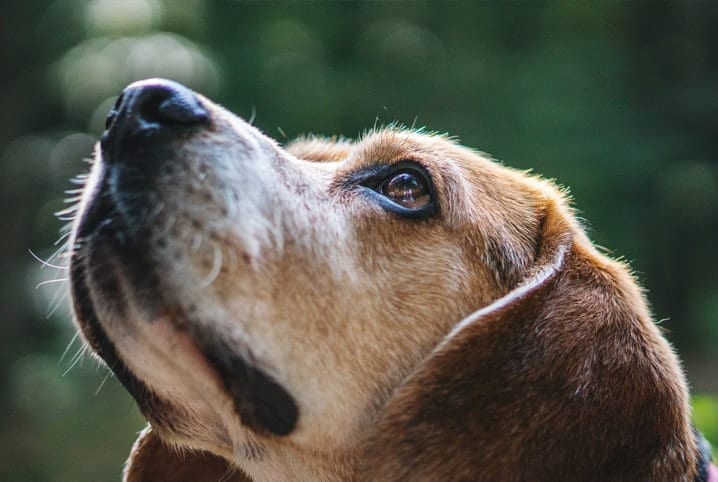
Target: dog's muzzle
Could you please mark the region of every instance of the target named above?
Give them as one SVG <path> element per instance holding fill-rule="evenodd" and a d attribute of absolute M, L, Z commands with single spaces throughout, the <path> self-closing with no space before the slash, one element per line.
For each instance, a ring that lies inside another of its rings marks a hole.
<path fill-rule="evenodd" d="M 216 334 L 200 332 L 163 289 L 156 261 L 148 244 L 153 226 L 152 212 L 163 203 L 158 185 L 172 164 L 184 142 L 212 127 L 212 114 L 193 91 L 173 81 L 155 79 L 132 84 L 123 91 L 107 118 L 105 132 L 100 140 L 101 158 L 95 183 L 86 187 L 86 204 L 74 228 L 71 264 L 71 281 L 74 307 L 80 327 L 89 344 L 117 375 L 151 421 L 154 410 L 165 410 L 170 402 L 161 400 L 129 370 L 117 352 L 111 336 L 102 322 L 102 313 L 111 313 L 115 324 L 127 318 L 128 299 L 146 314 L 146 323 L 169 313 L 179 329 L 184 330 L 217 373 L 243 422 L 248 427 L 281 435 L 289 434 L 295 426 L 299 412 L 293 398 L 276 382 L 235 351 L 233 346 L 224 346 Z"/>
<path fill-rule="evenodd" d="M 160 173 L 173 163 L 172 149 L 177 149 L 177 142 L 208 126 L 211 116 L 192 91 L 177 83 L 168 80 L 154 79 L 131 84 L 124 90 L 107 116 L 106 127 L 99 144 L 101 152 L 96 183 L 90 193 L 86 192 L 86 206 L 75 228 L 74 241 L 77 246 L 72 265 L 73 270 L 83 268 L 94 292 L 104 294 L 100 303 L 120 317 L 126 316 L 124 301 L 119 295 L 121 283 L 131 288 L 130 296 L 152 315 L 160 308 L 161 298 L 148 244 L 154 206 L 161 202 L 157 184 Z"/>

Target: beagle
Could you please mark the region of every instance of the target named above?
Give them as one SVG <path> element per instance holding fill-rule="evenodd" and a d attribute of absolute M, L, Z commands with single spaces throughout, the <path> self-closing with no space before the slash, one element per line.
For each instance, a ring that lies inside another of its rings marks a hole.
<path fill-rule="evenodd" d="M 676 356 L 652 320 L 643 293 L 625 265 L 606 257 L 591 244 L 560 189 L 548 181 L 501 165 L 443 136 L 401 129 L 374 130 L 356 141 L 307 137 L 283 147 L 246 122 L 178 83 L 154 78 L 127 86 L 108 116 L 72 227 L 70 266 L 74 312 L 86 342 L 124 384 L 149 422 L 133 448 L 123 476 L 127 482 L 164 481 L 684 481 L 707 480 L 710 468 L 692 428 L 687 384 Z"/>

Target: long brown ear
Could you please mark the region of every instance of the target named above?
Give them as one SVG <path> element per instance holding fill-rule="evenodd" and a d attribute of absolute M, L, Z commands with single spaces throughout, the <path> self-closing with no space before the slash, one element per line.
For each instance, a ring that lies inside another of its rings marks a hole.
<path fill-rule="evenodd" d="M 123 482 L 251 482 L 249 478 L 234 468 L 224 459 L 206 452 L 188 451 L 181 452 L 164 444 L 148 425 L 141 433 L 134 445 L 124 470 Z"/>
<path fill-rule="evenodd" d="M 361 462 L 362 480 L 400 481 L 447 480 L 495 481 L 618 480 L 693 481 L 697 453 L 691 432 L 687 389 L 676 358 L 652 322 L 641 293 L 625 267 L 597 253 L 566 209 L 550 201 L 539 239 L 539 250 L 535 268 L 513 291 L 459 323 L 391 397 L 366 442 Z"/>

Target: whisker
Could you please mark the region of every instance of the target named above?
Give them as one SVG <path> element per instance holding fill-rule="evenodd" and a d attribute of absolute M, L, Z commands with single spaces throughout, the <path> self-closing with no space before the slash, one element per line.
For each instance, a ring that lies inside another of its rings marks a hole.
<path fill-rule="evenodd" d="M 57 259 L 65 256 L 69 253 L 68 244 L 67 242 L 61 244 L 55 251 L 47 260 L 48 263 L 56 264 Z M 64 265 L 63 270 L 70 268 Z"/>
<path fill-rule="evenodd" d="M 99 394 L 101 390 L 104 386 L 107 381 L 113 374 L 113 372 L 108 370 L 108 372 L 106 376 L 104 378 L 95 392 L 95 396 L 99 395 Z"/>
<path fill-rule="evenodd" d="M 252 109 L 250 117 L 248 120 L 248 124 L 252 126 L 256 118 L 256 106 L 252 106 Z"/>
<path fill-rule="evenodd" d="M 211 285 L 217 278 L 221 270 L 222 264 L 222 252 L 221 247 L 214 243 L 213 248 L 213 263 L 210 272 L 205 280 L 201 282 L 201 287 L 205 288 Z"/>
<path fill-rule="evenodd" d="M 87 174 L 79 174 L 74 177 L 70 179 L 70 183 L 77 185 L 84 185 L 89 177 L 89 175 Z"/>
<path fill-rule="evenodd" d="M 83 344 L 78 350 L 72 358 L 68 367 L 62 374 L 63 377 L 67 375 L 83 358 L 88 349 L 87 345 Z"/>
<path fill-rule="evenodd" d="M 57 246 L 65 240 L 72 234 L 72 230 L 68 230 L 64 233 L 63 233 L 53 245 Z M 62 246 L 60 250 L 61 251 L 65 249 L 65 246 Z M 52 257 L 56 256 L 56 254 L 49 258 L 52 259 Z"/>
<path fill-rule="evenodd" d="M 50 319 L 55 313 L 62 305 L 63 301 L 67 300 L 69 294 L 67 290 L 66 291 L 67 284 L 56 283 L 57 289 L 50 300 L 48 304 L 48 309 L 45 315 L 45 319 Z M 44 284 L 57 282 L 62 281 L 69 281 L 69 278 L 60 278 L 62 279 L 44 281 L 36 286 L 39 287 Z"/>
<path fill-rule="evenodd" d="M 49 267 L 57 269 L 65 270 L 68 268 L 63 266 L 54 265 L 42 259 L 32 251 L 33 250 L 28 249 L 28 252 L 38 261 L 44 266 L 42 267 Z"/>
<path fill-rule="evenodd" d="M 65 198 L 63 202 L 67 204 L 73 203 L 73 206 L 72 206 L 67 209 L 77 209 L 79 206 L 78 202 L 81 200 L 82 196 L 80 195 L 76 195 Z M 66 191 L 67 194 L 71 194 L 69 193 Z"/>
<path fill-rule="evenodd" d="M 64 359 L 67 355 L 72 346 L 77 339 L 80 333 L 78 329 L 75 333 L 69 342 L 67 346 L 63 352 L 58 362 L 60 365 Z"/>
<path fill-rule="evenodd" d="M 69 280 L 69 278 L 60 278 L 56 279 L 52 279 L 43 281 L 37 284 L 35 288 L 36 290 L 42 286 L 54 283 L 63 282 L 65 282 Z"/>
<path fill-rule="evenodd" d="M 66 290 L 58 289 L 50 301 L 48 311 L 46 315 L 46 319 L 51 318 L 67 298 L 69 294 Z"/>

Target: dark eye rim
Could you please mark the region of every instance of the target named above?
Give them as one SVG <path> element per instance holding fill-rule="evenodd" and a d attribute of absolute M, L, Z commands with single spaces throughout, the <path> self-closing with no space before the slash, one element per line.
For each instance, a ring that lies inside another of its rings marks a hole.
<path fill-rule="evenodd" d="M 396 163 L 375 165 L 352 174 L 346 183 L 358 189 L 360 193 L 372 200 L 385 210 L 409 219 L 426 219 L 438 214 L 438 199 L 432 177 L 426 168 L 418 162 L 411 160 L 404 160 Z M 430 201 L 427 205 L 414 209 L 405 207 L 393 201 L 381 192 L 382 187 L 394 176 L 407 170 L 422 177 L 427 186 Z"/>

